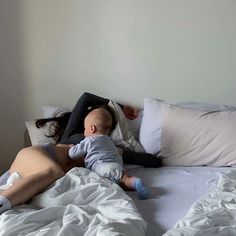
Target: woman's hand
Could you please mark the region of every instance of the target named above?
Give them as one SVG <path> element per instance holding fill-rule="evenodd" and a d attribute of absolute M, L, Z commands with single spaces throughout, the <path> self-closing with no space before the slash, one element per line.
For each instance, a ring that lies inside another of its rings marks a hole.
<path fill-rule="evenodd" d="M 126 118 L 131 119 L 129 120 L 133 120 L 137 118 L 139 113 L 139 109 L 138 108 L 126 105 L 124 105 L 122 111 L 123 109 L 123 112 Z"/>

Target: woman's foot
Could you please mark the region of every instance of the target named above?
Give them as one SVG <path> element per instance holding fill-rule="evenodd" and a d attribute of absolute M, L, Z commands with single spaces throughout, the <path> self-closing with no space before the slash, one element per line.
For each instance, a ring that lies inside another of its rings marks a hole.
<path fill-rule="evenodd" d="M 3 196 L 0 196 L 0 214 L 1 214 L 6 211 L 10 209 L 11 208 L 11 204 L 9 200 Z"/>

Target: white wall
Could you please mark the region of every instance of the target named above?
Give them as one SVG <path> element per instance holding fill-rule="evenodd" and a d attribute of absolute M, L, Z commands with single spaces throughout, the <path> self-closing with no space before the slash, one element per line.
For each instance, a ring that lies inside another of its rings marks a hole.
<path fill-rule="evenodd" d="M 1 91 L 0 95 L 3 120 L 0 125 L 5 137 L 0 144 L 2 154 L 0 170 L 7 169 L 17 150 L 22 146 L 22 131 L 24 127 L 24 120 L 39 117 L 41 105 L 46 104 L 59 105 L 72 108 L 78 97 L 84 91 L 93 92 L 100 95 L 142 106 L 143 97 L 148 96 L 177 101 L 184 100 L 204 101 L 236 105 L 236 1 L 230 0 L 93 0 L 2 0 L 0 4 L 0 47 Z"/>
<path fill-rule="evenodd" d="M 0 125 L 1 134 L 0 145 L 0 173 L 8 167 L 16 154 L 17 150 L 23 146 L 22 134 L 24 129 L 23 126 L 23 121 L 27 118 L 26 109 L 26 100 L 28 96 L 26 96 L 27 91 L 25 77 L 23 74 L 23 68 L 21 56 L 22 56 L 21 39 L 22 32 L 21 31 L 22 26 L 19 20 L 20 16 L 19 8 L 20 4 L 16 1 L 9 1 L 0 1 L 0 79 L 1 83 L 0 88 L 0 108 L 1 112 Z"/>

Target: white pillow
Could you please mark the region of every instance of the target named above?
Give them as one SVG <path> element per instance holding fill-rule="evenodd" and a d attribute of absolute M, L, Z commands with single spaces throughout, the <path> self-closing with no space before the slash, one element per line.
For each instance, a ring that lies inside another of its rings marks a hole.
<path fill-rule="evenodd" d="M 158 154 L 161 148 L 161 117 L 160 104 L 156 99 L 148 98 L 144 98 L 144 105 L 143 116 L 140 128 L 139 136 L 139 140 L 141 144 L 147 152 L 156 155 Z"/>
<path fill-rule="evenodd" d="M 173 165 L 196 166 L 202 165 L 213 166 L 232 166 L 236 165 L 236 110 L 212 111 L 203 111 L 185 108 L 179 106 L 162 103 L 161 106 L 161 112 L 162 120 L 161 151 L 160 155 L 164 157 L 163 162 L 164 165 Z"/>
<path fill-rule="evenodd" d="M 43 127 L 37 128 L 35 124 L 35 121 L 26 121 L 25 124 L 28 131 L 31 144 L 34 145 L 42 144 L 47 143 L 55 143 L 55 140 L 52 138 L 47 137 L 47 136 L 49 133 L 50 122 L 47 122 Z M 43 114 L 43 118 L 49 118 L 57 116 L 59 116 L 63 113 L 69 111 L 69 110 L 65 108 L 61 108 L 57 106 L 52 106 L 46 105 L 41 107 Z"/>
<path fill-rule="evenodd" d="M 155 154 L 161 150 L 160 155 L 163 156 L 163 165 L 184 165 L 191 166 L 196 165 L 227 166 L 236 165 L 236 108 L 230 106 L 204 103 L 186 102 L 176 104 L 172 104 L 153 98 L 144 98 L 144 112 L 140 130 L 140 141 L 146 151 Z"/>
<path fill-rule="evenodd" d="M 43 127 L 37 128 L 35 124 L 35 121 L 26 121 L 25 124 L 28 131 L 31 144 L 34 145 L 42 144 L 47 143 L 55 143 L 55 140 L 52 138 L 46 136 L 49 135 L 49 130 L 51 123 L 49 122 L 46 123 Z M 51 106 L 45 105 L 47 106 L 42 106 L 41 108 L 43 112 L 43 118 L 49 118 L 59 116 L 65 112 L 68 112 L 69 110 L 65 108 L 61 108 L 57 106 Z"/>
<path fill-rule="evenodd" d="M 113 109 L 116 117 L 117 123 L 117 124 L 111 135 L 111 137 L 115 145 L 123 147 L 128 148 L 137 152 L 143 152 L 145 151 L 141 144 L 135 139 L 130 129 L 129 125 L 125 116 L 121 108 L 116 102 L 112 101 L 110 101 L 108 105 Z"/>
<path fill-rule="evenodd" d="M 214 104 L 206 103 L 192 102 L 190 101 L 186 102 L 170 103 L 159 99 L 153 98 L 144 98 L 144 107 L 143 116 L 140 128 L 139 137 L 140 142 L 147 152 L 151 153 L 155 155 L 159 153 L 161 149 L 161 134 L 162 130 L 161 125 L 162 121 L 161 108 L 161 104 L 174 105 L 180 107 L 192 109 L 206 112 L 215 111 L 232 110 L 236 109 L 236 108 L 231 106 Z"/>
<path fill-rule="evenodd" d="M 139 109 L 138 116 L 136 119 L 132 120 L 126 118 L 127 121 L 131 131 L 134 136 L 135 139 L 138 140 L 139 140 L 139 133 L 142 120 L 143 114 L 143 110 L 141 109 L 140 111 Z"/>
<path fill-rule="evenodd" d="M 40 128 L 37 128 L 35 124 L 35 121 L 26 121 L 25 124 L 29 134 L 31 143 L 33 145 L 35 145 L 47 143 L 55 143 L 55 140 L 46 136 L 47 135 L 49 134 L 49 129 L 50 123 L 47 123 L 44 127 Z"/>
<path fill-rule="evenodd" d="M 184 108 L 188 108 L 196 110 L 205 111 L 218 111 L 231 110 L 235 110 L 236 108 L 232 106 L 218 104 L 208 103 L 203 103 L 195 102 L 187 101 L 189 102 L 184 102 L 172 103 L 172 105 L 176 105 Z M 171 104 L 170 102 L 169 104 Z"/>

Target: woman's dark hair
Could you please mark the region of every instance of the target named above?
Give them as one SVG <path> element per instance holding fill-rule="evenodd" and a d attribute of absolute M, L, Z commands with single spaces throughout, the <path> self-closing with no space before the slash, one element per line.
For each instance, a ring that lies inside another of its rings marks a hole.
<path fill-rule="evenodd" d="M 46 118 L 36 120 L 35 124 L 37 128 L 40 128 L 46 125 L 46 123 L 50 122 L 49 129 L 49 134 L 45 136 L 52 138 L 57 142 L 60 141 L 61 138 L 63 134 L 67 124 L 70 118 L 71 114 L 71 112 L 67 112 L 63 113 L 60 113 L 58 117 L 56 113 L 55 116 L 56 117 Z"/>
<path fill-rule="evenodd" d="M 59 142 L 64 132 L 71 115 L 71 112 L 67 112 L 63 113 L 59 112 L 61 113 L 55 114 L 55 117 L 49 118 L 38 119 L 35 123 L 37 128 L 40 128 L 46 125 L 46 123 L 50 122 L 49 129 L 49 134 L 45 136 L 52 138 L 57 142 Z M 117 121 L 116 120 L 114 112 L 111 107 L 110 107 L 107 105 L 100 105 L 98 106 L 94 106 L 89 108 L 86 113 L 84 117 L 86 117 L 88 113 L 95 109 L 100 108 L 104 108 L 111 114 L 112 120 L 112 124 L 111 131 L 114 130 Z"/>

